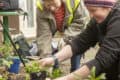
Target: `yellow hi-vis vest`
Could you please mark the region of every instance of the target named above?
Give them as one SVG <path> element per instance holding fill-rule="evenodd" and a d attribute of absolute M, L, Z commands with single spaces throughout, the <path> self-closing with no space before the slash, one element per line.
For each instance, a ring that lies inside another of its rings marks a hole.
<path fill-rule="evenodd" d="M 70 25 L 73 19 L 75 10 L 76 10 L 80 3 L 80 0 L 74 0 L 75 2 L 74 3 L 74 7 L 72 8 L 71 4 L 71 0 L 67 0 L 66 3 L 67 1 L 66 5 L 67 3 L 67 7 L 70 13 L 70 17 L 68 19 L 68 25 Z M 43 11 L 43 7 L 40 2 L 40 0 L 37 0 L 37 7 L 42 11 Z"/>

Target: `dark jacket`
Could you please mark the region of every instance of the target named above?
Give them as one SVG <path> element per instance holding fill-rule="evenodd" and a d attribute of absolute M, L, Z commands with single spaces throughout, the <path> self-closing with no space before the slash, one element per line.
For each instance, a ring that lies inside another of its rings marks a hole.
<path fill-rule="evenodd" d="M 85 64 L 91 69 L 94 65 L 96 68 L 96 75 L 99 75 L 101 73 L 106 73 L 107 80 L 120 80 L 120 79 L 119 77 L 118 79 L 118 74 L 120 78 L 120 71 L 119 72 L 120 68 L 120 4 L 118 1 L 117 3 L 113 8 L 112 10 L 107 17 L 103 22 L 99 24 L 93 19 L 91 19 L 91 20 L 87 27 L 85 31 L 79 35 L 74 39 L 72 41 L 70 44 L 72 48 L 72 50 L 74 54 L 79 53 L 83 53 L 88 49 L 93 46 L 97 44 L 95 43 L 99 43 L 100 44 L 100 48 L 96 55 L 95 59 L 92 60 Z"/>

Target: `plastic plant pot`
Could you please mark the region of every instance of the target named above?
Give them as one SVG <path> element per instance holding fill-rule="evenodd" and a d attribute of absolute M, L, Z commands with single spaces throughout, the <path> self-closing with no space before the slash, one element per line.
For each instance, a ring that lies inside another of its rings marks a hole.
<path fill-rule="evenodd" d="M 30 80 L 45 80 L 47 76 L 47 75 L 46 71 L 42 71 L 38 72 L 30 73 Z"/>
<path fill-rule="evenodd" d="M 13 58 L 13 63 L 8 70 L 9 72 L 17 74 L 19 73 L 20 65 L 21 62 L 19 58 Z"/>

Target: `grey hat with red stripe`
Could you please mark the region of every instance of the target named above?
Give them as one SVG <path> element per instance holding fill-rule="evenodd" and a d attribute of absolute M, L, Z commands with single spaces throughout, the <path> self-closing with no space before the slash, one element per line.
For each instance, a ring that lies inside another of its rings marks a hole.
<path fill-rule="evenodd" d="M 113 7 L 116 2 L 116 0 L 84 0 L 85 5 L 94 6 L 109 7 Z"/>

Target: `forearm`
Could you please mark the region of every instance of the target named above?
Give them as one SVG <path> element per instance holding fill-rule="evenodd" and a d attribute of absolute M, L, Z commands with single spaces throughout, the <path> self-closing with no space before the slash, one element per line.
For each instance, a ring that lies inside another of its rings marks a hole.
<path fill-rule="evenodd" d="M 88 77 L 88 76 L 90 72 L 89 68 L 85 65 L 83 66 L 79 69 L 74 72 L 73 72 L 65 77 L 67 77 L 67 80 L 82 80 Z"/>
<path fill-rule="evenodd" d="M 73 53 L 72 52 L 71 46 L 69 45 L 64 46 L 66 47 L 62 47 L 64 48 L 57 53 L 55 55 L 59 62 L 63 61 L 71 57 L 72 57 Z"/>

